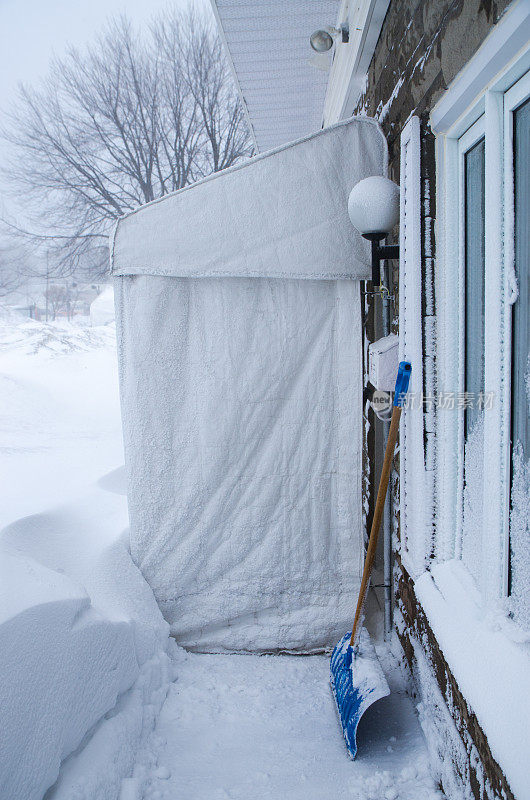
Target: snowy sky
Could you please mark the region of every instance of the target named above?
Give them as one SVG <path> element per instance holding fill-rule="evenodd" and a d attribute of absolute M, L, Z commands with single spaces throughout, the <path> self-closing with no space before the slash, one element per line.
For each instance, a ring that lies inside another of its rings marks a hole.
<path fill-rule="evenodd" d="M 52 55 L 62 55 L 69 43 L 80 47 L 90 41 L 104 25 L 108 18 L 124 12 L 137 24 L 147 23 L 156 12 L 173 4 L 187 6 L 187 0 L 72 0 L 4 0 L 0 0 L 0 110 L 4 110 L 14 97 L 19 81 L 35 83 L 46 70 Z M 199 5 L 209 6 L 208 0 L 199 0 Z"/>
<path fill-rule="evenodd" d="M 37 85 L 40 77 L 46 73 L 52 56 L 62 56 L 70 44 L 81 47 L 93 40 L 109 18 L 125 12 L 133 22 L 139 26 L 146 25 L 157 12 L 174 5 L 186 7 L 191 0 L 0 0 L 0 126 L 3 121 L 3 115 L 15 99 L 19 82 Z M 0 214 L 20 220 L 20 208 L 15 207 L 13 199 L 3 192 L 0 185 Z M 0 164 L 8 155 L 8 146 L 0 140 Z M 210 9 L 209 0 L 192 0 L 199 7 Z"/>

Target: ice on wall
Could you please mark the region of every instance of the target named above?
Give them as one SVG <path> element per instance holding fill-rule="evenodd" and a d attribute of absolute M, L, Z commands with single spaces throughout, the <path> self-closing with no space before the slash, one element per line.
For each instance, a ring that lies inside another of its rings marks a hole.
<path fill-rule="evenodd" d="M 530 631 L 530 514 L 530 460 L 526 459 L 521 442 L 515 442 L 513 449 L 512 468 L 511 510 L 510 517 L 510 559 L 511 577 L 510 596 L 508 600 L 508 606 L 510 614 L 517 624 L 525 631 Z M 529 353 L 525 378 L 527 406 L 527 412 L 530 413 L 530 355 Z"/>
<path fill-rule="evenodd" d="M 475 580 L 477 586 L 480 590 L 483 575 L 482 550 L 483 524 L 483 484 L 484 472 L 483 468 L 484 446 L 484 420 L 482 415 L 477 421 L 469 434 L 465 445 L 464 468 L 464 492 L 462 538 L 462 560 Z"/>
<path fill-rule="evenodd" d="M 521 444 L 516 442 L 513 450 L 511 500 L 509 535 L 510 539 L 510 586 L 509 595 L 504 604 L 511 618 L 527 632 L 530 627 L 530 535 L 529 526 L 530 504 L 530 462 L 524 460 Z M 496 566 L 483 554 L 489 552 L 483 548 L 484 526 L 483 514 L 484 470 L 484 419 L 482 415 L 469 435 L 465 446 L 463 515 L 462 526 L 462 561 L 474 579 L 477 587 L 487 597 L 488 585 Z M 498 605 L 490 602 L 488 606 L 490 613 L 502 613 Z"/>
<path fill-rule="evenodd" d="M 468 756 L 465 745 L 460 736 L 434 676 L 433 666 L 427 658 L 423 649 L 413 640 L 415 656 L 415 681 L 419 689 L 421 700 L 418 706 L 419 719 L 428 745 L 431 766 L 435 777 L 443 787 L 445 796 L 451 800 L 474 800 L 470 782 Z"/>
<path fill-rule="evenodd" d="M 530 532 L 529 528 L 530 508 L 530 462 L 524 460 L 521 444 L 517 443 L 514 450 L 513 461 L 513 475 L 511 499 L 510 528 L 510 549 L 511 589 L 508 605 L 510 616 L 526 631 L 530 631 Z"/>

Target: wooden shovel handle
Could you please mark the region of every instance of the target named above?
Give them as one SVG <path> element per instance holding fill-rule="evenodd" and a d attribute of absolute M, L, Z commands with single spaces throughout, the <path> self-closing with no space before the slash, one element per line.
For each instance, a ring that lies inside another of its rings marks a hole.
<path fill-rule="evenodd" d="M 393 406 L 391 421 L 382 469 L 371 529 L 357 605 L 352 631 L 350 646 L 354 646 L 357 629 L 368 588 L 369 581 L 375 558 L 379 532 L 384 511 L 384 507 L 395 446 L 399 430 L 399 425 L 402 408 L 398 406 Z"/>

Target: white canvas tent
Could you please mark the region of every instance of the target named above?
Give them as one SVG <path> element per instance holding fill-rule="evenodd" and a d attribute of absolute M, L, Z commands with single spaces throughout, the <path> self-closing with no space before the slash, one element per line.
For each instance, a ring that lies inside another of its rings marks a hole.
<path fill-rule="evenodd" d="M 178 642 L 193 650 L 313 651 L 331 644 L 348 627 L 358 586 L 362 554 L 360 493 L 362 388 L 359 279 L 369 277 L 369 245 L 353 230 L 347 215 L 347 195 L 357 180 L 386 171 L 386 144 L 377 124 L 359 117 L 253 159 L 143 207 L 118 221 L 111 260 L 115 284 L 121 389 L 133 557 L 148 580 Z"/>

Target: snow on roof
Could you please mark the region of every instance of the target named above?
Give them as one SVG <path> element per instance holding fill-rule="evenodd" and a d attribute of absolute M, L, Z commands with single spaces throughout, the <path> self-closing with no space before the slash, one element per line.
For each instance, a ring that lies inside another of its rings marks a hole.
<path fill-rule="evenodd" d="M 339 0 L 265 0 L 258 3 L 253 0 L 211 0 L 221 34 L 227 47 L 258 150 L 265 151 L 318 130 L 322 125 L 322 114 L 329 73 L 317 68 L 309 62 L 313 53 L 309 44 L 309 37 L 315 30 L 336 25 L 340 4 Z"/>

